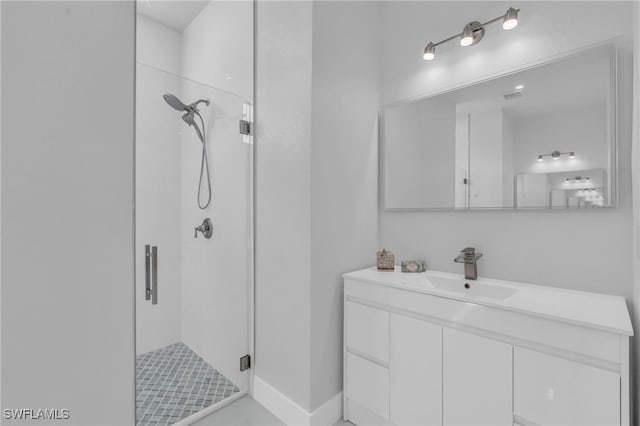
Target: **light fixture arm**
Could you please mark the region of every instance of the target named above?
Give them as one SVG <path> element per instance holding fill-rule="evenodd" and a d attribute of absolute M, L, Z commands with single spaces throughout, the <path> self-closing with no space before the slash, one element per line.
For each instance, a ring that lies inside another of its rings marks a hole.
<path fill-rule="evenodd" d="M 462 36 L 464 32 L 460 32 L 460 33 L 454 35 L 438 42 L 437 43 L 433 43 L 434 47 L 436 47 L 440 45 L 453 40 Z M 503 19 L 505 15 L 502 15 L 498 17 L 490 20 L 481 24 L 482 27 L 484 27 L 491 24 L 499 21 Z M 519 13 L 520 9 L 515 9 L 517 13 L 518 11 Z"/>
<path fill-rule="evenodd" d="M 474 33 L 480 31 L 484 31 L 484 27 L 493 23 L 503 20 L 510 14 L 515 14 L 516 18 L 520 9 L 509 8 L 506 13 L 488 21 L 481 23 L 474 21 L 471 22 L 466 25 L 465 28 L 470 25 L 475 24 Z M 456 39 L 461 38 L 464 34 L 464 28 L 463 31 L 452 36 L 435 43 L 431 42 L 429 43 L 432 49 L 443 44 Z M 477 43 L 483 37 L 480 37 L 474 40 L 473 44 Z M 434 57 L 432 55 L 431 59 Z"/>

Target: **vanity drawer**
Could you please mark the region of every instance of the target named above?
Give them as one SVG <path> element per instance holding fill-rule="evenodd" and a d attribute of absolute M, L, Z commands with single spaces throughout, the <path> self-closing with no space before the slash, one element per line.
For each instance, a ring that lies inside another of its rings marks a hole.
<path fill-rule="evenodd" d="M 620 376 L 616 373 L 591 366 L 522 348 L 514 347 L 514 414 L 518 417 L 540 425 L 586 426 L 591 425 L 605 426 L 620 425 Z"/>
<path fill-rule="evenodd" d="M 390 316 L 389 312 L 352 302 L 347 302 L 345 306 L 346 344 L 348 350 L 362 355 L 383 363 L 388 363 L 389 359 L 389 338 Z"/>
<path fill-rule="evenodd" d="M 366 409 L 374 413 L 384 419 L 389 421 L 389 370 L 386 368 L 351 353 L 347 353 L 346 358 L 345 375 L 346 373 L 345 390 L 347 399 L 354 401 Z"/>

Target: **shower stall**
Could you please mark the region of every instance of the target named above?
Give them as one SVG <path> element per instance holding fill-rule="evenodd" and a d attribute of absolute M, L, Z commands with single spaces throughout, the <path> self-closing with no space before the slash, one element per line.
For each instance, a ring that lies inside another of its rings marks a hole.
<path fill-rule="evenodd" d="M 187 424 L 248 392 L 252 343 L 253 254 L 252 249 L 252 138 L 251 134 L 253 75 L 253 6 L 251 2 L 199 1 L 146 1 L 138 1 L 136 77 L 136 220 L 136 421 L 138 425 Z"/>

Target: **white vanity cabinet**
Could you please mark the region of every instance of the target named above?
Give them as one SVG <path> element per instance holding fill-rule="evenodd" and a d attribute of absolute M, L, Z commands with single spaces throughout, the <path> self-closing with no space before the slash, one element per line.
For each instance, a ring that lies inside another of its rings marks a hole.
<path fill-rule="evenodd" d="M 615 372 L 530 350 L 517 347 L 514 350 L 514 411 L 517 417 L 529 420 L 540 425 L 617 425 L 621 424 L 620 411 L 620 375 Z"/>
<path fill-rule="evenodd" d="M 392 423 L 400 425 L 442 425 L 442 336 L 443 330 L 441 326 L 422 320 L 394 313 L 391 315 L 390 344 L 390 374 L 390 415 L 389 419 Z"/>
<path fill-rule="evenodd" d="M 510 426 L 513 422 L 512 397 L 512 346 L 506 343 L 445 327 L 443 335 L 443 361 L 442 365 L 443 387 L 443 424 L 464 426 L 475 425 Z"/>
<path fill-rule="evenodd" d="M 344 274 L 344 419 L 358 425 L 380 424 L 411 425 L 541 425 L 629 425 L 629 337 L 633 333 L 623 298 L 525 284 L 483 279 L 471 283 L 469 294 L 457 288 L 469 283 L 461 276 L 430 271 L 418 274 L 405 274 L 398 272 L 380 272 L 373 268 Z"/>

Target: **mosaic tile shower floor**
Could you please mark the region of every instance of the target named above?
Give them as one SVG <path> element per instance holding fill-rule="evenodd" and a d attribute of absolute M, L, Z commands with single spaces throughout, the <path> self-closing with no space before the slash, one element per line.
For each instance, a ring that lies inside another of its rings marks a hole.
<path fill-rule="evenodd" d="M 170 425 L 226 398 L 240 391 L 237 387 L 185 345 L 181 342 L 137 356 L 136 361 L 136 417 L 138 426 L 165 426 Z"/>

